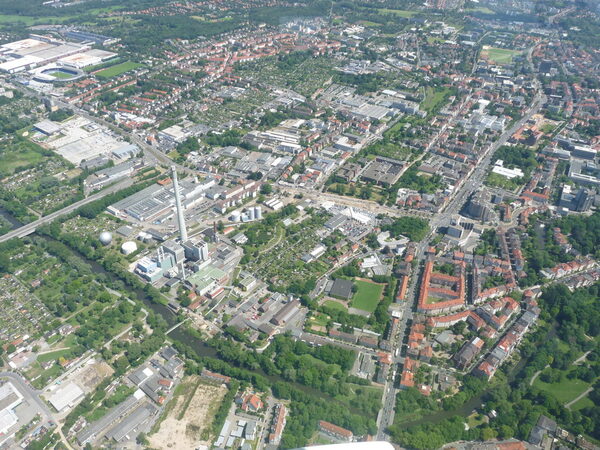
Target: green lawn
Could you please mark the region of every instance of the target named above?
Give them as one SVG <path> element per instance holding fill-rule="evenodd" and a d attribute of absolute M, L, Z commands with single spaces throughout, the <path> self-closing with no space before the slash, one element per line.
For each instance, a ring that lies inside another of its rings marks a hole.
<path fill-rule="evenodd" d="M 59 350 L 54 352 L 46 353 L 39 355 L 38 354 L 37 361 L 41 363 L 42 363 L 54 360 L 56 360 L 62 356 L 66 355 L 67 354 L 72 350 L 69 349 L 65 349 L 63 350 Z"/>
<path fill-rule="evenodd" d="M 443 104 L 451 94 L 451 90 L 446 87 L 441 88 L 427 87 L 425 93 L 425 97 L 423 101 L 420 105 L 421 109 L 425 110 L 426 112 L 430 113 L 435 110 Z"/>
<path fill-rule="evenodd" d="M 465 12 L 478 12 L 486 14 L 495 14 L 495 12 L 489 8 L 488 7 L 478 6 L 480 7 L 476 7 L 465 9 Z"/>
<path fill-rule="evenodd" d="M 347 308 L 342 304 L 338 302 L 331 300 L 326 300 L 323 305 L 333 309 L 347 311 Z"/>
<path fill-rule="evenodd" d="M 18 167 L 33 165 L 40 163 L 45 158 L 43 154 L 44 150 L 36 144 L 28 141 L 17 141 L 8 148 L 4 148 L 0 149 L 0 176 L 4 177 L 12 174 Z"/>
<path fill-rule="evenodd" d="M 373 283 L 360 280 L 356 280 L 355 284 L 358 290 L 354 295 L 351 303 L 352 307 L 366 311 L 371 313 L 375 310 L 381 298 L 384 287 L 383 285 Z"/>
<path fill-rule="evenodd" d="M 585 408 L 594 406 L 594 402 L 587 396 L 585 396 L 570 406 L 572 411 L 577 411 L 582 409 Z"/>
<path fill-rule="evenodd" d="M 585 391 L 590 385 L 590 384 L 578 379 L 569 379 L 565 376 L 563 380 L 557 383 L 553 383 L 551 384 L 543 382 L 540 377 L 536 378 L 534 385 L 535 387 L 552 395 L 561 403 L 566 403 L 572 400 Z"/>
<path fill-rule="evenodd" d="M 512 61 L 514 56 L 516 56 L 522 53 L 521 51 L 508 49 L 490 47 L 482 50 L 482 56 L 486 56 L 488 60 L 497 64 L 510 64 Z"/>
<path fill-rule="evenodd" d="M 415 11 L 406 10 L 394 9 L 380 8 L 377 10 L 379 13 L 388 14 L 392 14 L 401 17 L 406 18 L 410 18 L 416 15 L 419 12 Z"/>
<path fill-rule="evenodd" d="M 112 66 L 95 73 L 95 76 L 102 78 L 111 78 L 143 66 L 143 64 L 136 63 L 131 61 L 127 61 L 122 63 Z"/>
<path fill-rule="evenodd" d="M 59 71 L 55 71 L 57 72 L 52 72 L 50 75 L 58 79 L 67 79 L 72 77 L 74 75 Z"/>

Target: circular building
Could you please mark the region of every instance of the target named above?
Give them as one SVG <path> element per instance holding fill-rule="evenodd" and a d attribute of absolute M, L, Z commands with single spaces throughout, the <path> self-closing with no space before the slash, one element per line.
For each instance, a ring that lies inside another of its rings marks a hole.
<path fill-rule="evenodd" d="M 128 255 L 133 253 L 137 250 L 137 246 L 135 242 L 131 241 L 127 241 L 123 243 L 121 247 L 121 251 L 124 255 Z"/>
<path fill-rule="evenodd" d="M 56 84 L 68 83 L 85 77 L 85 72 L 79 69 L 72 67 L 53 64 L 33 70 L 33 80 L 38 82 Z"/>
<path fill-rule="evenodd" d="M 111 233 L 107 231 L 103 231 L 99 236 L 99 241 L 105 246 L 109 245 L 112 241 L 112 233 Z"/>

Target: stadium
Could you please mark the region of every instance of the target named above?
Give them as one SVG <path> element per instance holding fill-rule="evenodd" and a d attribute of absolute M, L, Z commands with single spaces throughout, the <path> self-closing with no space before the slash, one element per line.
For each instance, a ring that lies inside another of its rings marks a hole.
<path fill-rule="evenodd" d="M 84 71 L 73 67 L 69 67 L 53 64 L 51 65 L 42 67 L 33 71 L 33 80 L 40 82 L 56 84 L 70 82 L 83 78 L 86 75 Z"/>

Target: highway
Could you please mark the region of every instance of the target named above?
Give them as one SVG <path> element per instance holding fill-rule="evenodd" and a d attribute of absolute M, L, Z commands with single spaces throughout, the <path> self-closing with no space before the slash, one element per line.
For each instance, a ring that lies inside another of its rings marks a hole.
<path fill-rule="evenodd" d="M 52 213 L 0 236 L 0 243 L 7 241 L 13 238 L 21 238 L 26 236 L 35 232 L 39 226 L 49 223 L 58 218 L 74 211 L 78 208 L 89 203 L 102 198 L 107 195 L 116 192 L 125 188 L 132 184 L 132 180 L 127 178 L 99 192 Z"/>

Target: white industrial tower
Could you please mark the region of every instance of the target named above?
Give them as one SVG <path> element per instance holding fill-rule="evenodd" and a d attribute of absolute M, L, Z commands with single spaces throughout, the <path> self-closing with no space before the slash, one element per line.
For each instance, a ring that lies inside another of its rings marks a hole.
<path fill-rule="evenodd" d="M 180 237 L 181 243 L 186 242 L 188 239 L 187 232 L 185 224 L 184 212 L 182 207 L 180 194 L 178 182 L 177 174 L 175 166 L 171 166 L 172 172 L 173 184 L 175 196 L 177 213 L 178 224 L 180 233 Z"/>

